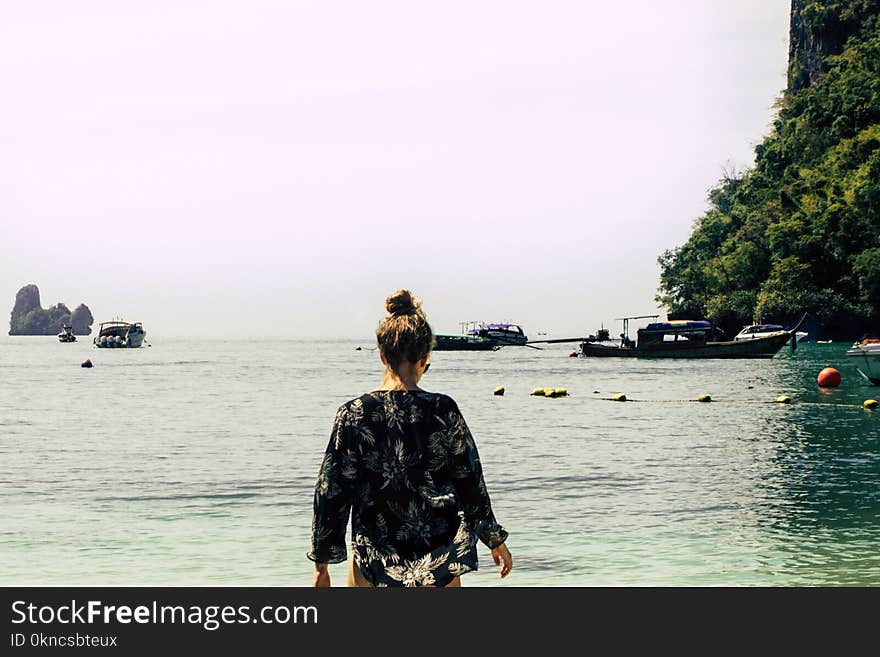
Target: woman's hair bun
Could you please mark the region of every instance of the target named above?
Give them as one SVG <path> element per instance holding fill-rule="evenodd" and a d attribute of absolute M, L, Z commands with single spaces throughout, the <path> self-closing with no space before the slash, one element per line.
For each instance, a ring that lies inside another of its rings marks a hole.
<path fill-rule="evenodd" d="M 404 360 L 413 364 L 430 353 L 434 345 L 434 335 L 421 307 L 421 300 L 406 289 L 401 289 L 387 298 L 385 305 L 388 315 L 380 322 L 376 332 L 378 347 L 392 370 L 396 371 Z"/>
<path fill-rule="evenodd" d="M 409 290 L 401 289 L 386 299 L 386 310 L 392 316 L 403 316 L 416 314 L 421 305 L 420 300 L 414 297 Z"/>

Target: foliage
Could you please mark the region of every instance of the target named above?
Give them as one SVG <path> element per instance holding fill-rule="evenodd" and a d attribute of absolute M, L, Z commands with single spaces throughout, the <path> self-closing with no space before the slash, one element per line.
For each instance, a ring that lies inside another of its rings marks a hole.
<path fill-rule="evenodd" d="M 880 248 L 865 249 L 855 258 L 853 269 L 854 274 L 857 278 L 862 300 L 870 304 L 877 305 L 880 300 Z"/>
<path fill-rule="evenodd" d="M 842 0 L 835 2 L 800 2 L 800 10 L 816 25 L 848 25 L 852 33 L 839 53 L 823 58 L 824 72 L 813 85 L 785 95 L 780 101 L 772 132 L 756 149 L 756 167 L 744 173 L 725 176 L 709 194 L 710 209 L 697 220 L 687 243 L 660 256 L 660 287 L 657 299 L 677 316 L 707 317 L 729 330 L 754 321 L 790 323 L 807 311 L 823 326 L 846 326 L 845 334 L 858 334 L 870 322 L 880 320 L 880 15 L 880 3 Z"/>

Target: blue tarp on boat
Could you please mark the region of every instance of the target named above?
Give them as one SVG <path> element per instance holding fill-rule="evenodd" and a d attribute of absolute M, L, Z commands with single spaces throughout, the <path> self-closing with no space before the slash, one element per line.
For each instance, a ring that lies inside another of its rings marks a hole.
<path fill-rule="evenodd" d="M 713 327 L 710 322 L 702 320 L 674 320 L 667 322 L 657 322 L 648 324 L 646 328 L 640 330 L 640 332 L 671 332 L 680 331 L 703 330 L 709 330 Z"/>

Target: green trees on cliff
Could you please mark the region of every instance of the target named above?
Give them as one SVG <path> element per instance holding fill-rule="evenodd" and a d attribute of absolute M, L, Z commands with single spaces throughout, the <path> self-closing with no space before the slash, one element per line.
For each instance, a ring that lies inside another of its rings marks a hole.
<path fill-rule="evenodd" d="M 863 0 L 824 2 L 793 2 L 792 36 L 798 30 L 823 46 L 823 25 L 852 31 L 839 53 L 819 59 L 820 70 L 804 71 L 801 64 L 811 58 L 793 49 L 789 90 L 779 102 L 772 133 L 756 149 L 756 167 L 743 174 L 729 174 L 709 193 L 710 209 L 696 221 L 693 233 L 685 244 L 660 256 L 661 277 L 658 298 L 673 314 L 709 318 L 731 329 L 754 320 L 788 322 L 807 312 L 838 335 L 859 333 L 880 319 L 880 3 Z M 805 88 L 798 85 L 812 77 L 815 81 Z"/>

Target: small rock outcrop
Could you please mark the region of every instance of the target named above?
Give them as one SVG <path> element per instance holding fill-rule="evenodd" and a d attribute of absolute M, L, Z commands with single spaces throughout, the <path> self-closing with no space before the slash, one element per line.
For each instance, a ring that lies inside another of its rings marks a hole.
<path fill-rule="evenodd" d="M 47 309 L 42 309 L 39 289 L 35 284 L 29 284 L 21 288 L 17 294 L 14 307 L 11 314 L 9 335 L 56 335 L 64 325 L 72 325 L 72 331 L 77 335 L 90 335 L 93 317 L 88 307 L 82 304 L 72 313 L 65 304 L 59 303 Z"/>
<path fill-rule="evenodd" d="M 71 313 L 70 323 L 74 334 L 84 336 L 91 334 L 91 326 L 94 321 L 93 315 L 85 304 L 81 304 Z"/>

